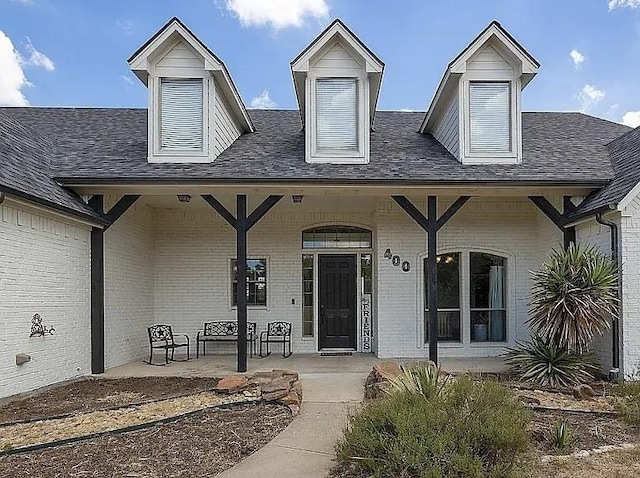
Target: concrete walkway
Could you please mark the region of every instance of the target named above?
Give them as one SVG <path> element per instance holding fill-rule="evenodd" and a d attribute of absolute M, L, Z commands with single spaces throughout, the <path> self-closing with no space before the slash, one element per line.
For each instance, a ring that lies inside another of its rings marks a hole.
<path fill-rule="evenodd" d="M 333 464 L 334 446 L 344 425 L 348 412 L 361 401 L 363 393 L 363 383 L 367 372 L 346 372 L 342 373 L 306 373 L 300 374 L 303 386 L 304 399 L 300 414 L 289 426 L 267 445 L 232 468 L 216 476 L 222 478 L 324 478 Z"/>
<path fill-rule="evenodd" d="M 249 360 L 248 373 L 284 368 L 298 371 L 303 387 L 303 402 L 299 416 L 272 441 L 234 467 L 218 475 L 217 478 L 325 478 L 333 465 L 334 446 L 345 424 L 348 413 L 362 400 L 364 380 L 374 364 L 381 361 L 371 354 L 355 354 L 351 356 L 323 357 L 317 354 L 295 355 L 285 360 L 275 354 L 265 359 L 254 358 Z M 212 376 L 219 377 L 235 373 L 235 356 L 214 355 L 187 362 L 176 362 L 164 367 L 154 367 L 141 362 L 135 362 L 111 369 L 104 374 L 104 378 L 128 377 L 156 375 L 161 376 Z M 475 371 L 480 372 L 501 371 L 504 367 L 502 360 L 494 358 L 468 359 L 447 358 L 442 360 L 442 367 L 449 372 Z M 405 359 L 398 362 L 412 362 Z"/>

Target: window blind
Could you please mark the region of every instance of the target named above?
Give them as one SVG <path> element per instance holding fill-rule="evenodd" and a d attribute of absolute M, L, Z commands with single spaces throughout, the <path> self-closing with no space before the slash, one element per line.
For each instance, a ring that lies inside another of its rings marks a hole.
<path fill-rule="evenodd" d="M 332 78 L 330 79 L 318 79 L 316 85 L 316 149 L 321 150 L 346 151 L 358 151 L 358 124 L 357 91 L 356 79 L 350 78 Z"/>
<path fill-rule="evenodd" d="M 160 144 L 162 150 L 187 151 L 201 151 L 203 147 L 203 81 L 199 79 L 161 79 L 161 139 Z"/>
<path fill-rule="evenodd" d="M 471 152 L 490 153 L 506 153 L 511 151 L 511 120 L 510 87 L 509 82 L 470 82 L 470 146 Z"/>

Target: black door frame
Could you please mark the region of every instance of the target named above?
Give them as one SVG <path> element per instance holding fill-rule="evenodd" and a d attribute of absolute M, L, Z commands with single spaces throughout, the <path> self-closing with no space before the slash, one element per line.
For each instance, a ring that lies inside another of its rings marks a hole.
<path fill-rule="evenodd" d="M 322 303 L 321 285 L 322 269 L 322 258 L 333 257 L 348 257 L 352 259 L 354 264 L 353 271 L 354 280 L 353 295 L 353 317 L 352 324 L 353 336 L 353 345 L 343 348 L 356 351 L 358 347 L 358 314 L 359 310 L 358 301 L 358 277 L 359 267 L 358 260 L 361 253 L 354 252 L 346 253 L 318 253 L 318 271 L 317 275 L 318 279 L 318 303 L 317 307 L 318 319 L 318 335 L 317 346 L 319 351 L 332 348 L 322 346 L 323 339 L 322 338 L 323 331 L 321 325 L 321 316 L 320 318 Z"/>

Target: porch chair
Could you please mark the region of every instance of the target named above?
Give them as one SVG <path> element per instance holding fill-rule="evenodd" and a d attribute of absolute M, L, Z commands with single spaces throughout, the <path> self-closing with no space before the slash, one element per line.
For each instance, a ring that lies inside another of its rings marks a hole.
<path fill-rule="evenodd" d="M 260 337 L 260 357 L 265 357 L 270 355 L 269 346 L 270 343 L 282 343 L 283 349 L 283 358 L 287 358 L 292 355 L 291 340 L 291 333 L 292 327 L 291 323 L 279 321 L 280 322 L 269 322 L 267 325 L 267 330 L 261 332 Z M 263 344 L 266 344 L 266 355 L 263 355 Z M 287 344 L 289 349 L 288 355 L 286 351 Z"/>
<path fill-rule="evenodd" d="M 188 334 L 173 334 L 171 325 L 153 325 L 148 327 L 148 331 L 150 350 L 150 357 L 147 363 L 151 365 L 166 365 L 171 361 L 175 361 L 174 356 L 175 349 L 179 348 L 186 347 L 186 360 L 180 360 L 182 361 L 186 361 L 190 360 L 189 350 L 190 350 Z M 165 351 L 165 363 L 161 364 L 153 364 L 153 353 L 155 349 L 160 349 Z M 176 343 L 175 339 L 176 335 L 186 339 L 186 343 Z M 169 350 L 171 354 L 169 357 Z"/>

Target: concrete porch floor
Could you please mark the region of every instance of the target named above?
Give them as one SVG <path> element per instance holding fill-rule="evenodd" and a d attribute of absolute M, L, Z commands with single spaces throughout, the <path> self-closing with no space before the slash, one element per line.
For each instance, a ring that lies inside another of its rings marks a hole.
<path fill-rule="evenodd" d="M 248 374 L 276 369 L 289 369 L 297 371 L 300 375 L 323 373 L 356 373 L 363 374 L 363 380 L 375 363 L 392 360 L 401 363 L 407 363 L 426 360 L 422 358 L 395 358 L 381 359 L 372 354 L 355 353 L 350 356 L 322 356 L 318 354 L 295 354 L 285 359 L 273 352 L 270 356 L 263 358 L 256 357 L 248 359 Z M 114 378 L 152 376 L 211 377 L 220 377 L 236 374 L 236 356 L 232 354 L 216 354 L 192 359 L 187 362 L 176 361 L 164 366 L 152 366 L 141 360 L 129 363 L 109 369 L 99 377 L 106 378 Z M 454 373 L 469 372 L 501 372 L 506 369 L 503 360 L 497 356 L 490 358 L 441 358 L 441 366 L 445 371 Z"/>

